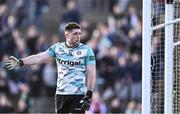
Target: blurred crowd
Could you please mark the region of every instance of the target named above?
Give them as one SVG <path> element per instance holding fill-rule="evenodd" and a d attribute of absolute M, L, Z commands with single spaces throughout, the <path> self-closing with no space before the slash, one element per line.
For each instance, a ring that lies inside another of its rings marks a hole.
<path fill-rule="evenodd" d="M 49 0 L 13 0 L 10 5 L 9 0 L 0 0 L 0 112 L 6 113 L 11 112 L 22 113 L 29 113 L 33 103 L 35 103 L 41 96 L 54 97 L 56 86 L 56 66 L 55 62 L 47 64 L 29 66 L 23 67 L 13 70 L 7 70 L 2 63 L 7 60 L 10 55 L 20 58 L 24 57 L 44 51 L 53 44 L 64 40 L 63 32 L 63 28 L 66 23 L 72 21 L 79 23 L 82 27 L 82 37 L 81 42 L 90 46 L 95 51 L 97 66 L 97 80 L 94 94 L 92 100 L 92 104 L 90 109 L 87 113 L 91 114 L 96 113 L 116 113 L 137 114 L 141 114 L 141 76 L 142 68 L 141 64 L 142 46 L 142 28 L 141 18 L 138 13 L 137 8 L 130 4 L 130 0 L 109 0 L 108 18 L 107 16 L 105 21 L 93 21 L 91 22 L 83 19 L 83 12 L 80 11 L 78 6 L 83 6 L 78 0 L 61 0 L 63 9 L 64 7 L 59 23 L 58 34 L 47 35 L 43 25 L 43 15 L 45 15 L 51 10 L 48 5 Z M 92 0 L 92 4 L 96 3 L 96 0 Z M 96 7 L 94 5 L 90 7 Z"/>

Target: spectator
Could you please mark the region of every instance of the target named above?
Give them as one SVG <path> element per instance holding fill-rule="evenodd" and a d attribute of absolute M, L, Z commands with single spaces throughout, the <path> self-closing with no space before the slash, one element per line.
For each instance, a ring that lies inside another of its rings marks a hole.
<path fill-rule="evenodd" d="M 47 40 L 46 36 L 43 34 L 41 34 L 37 40 L 36 46 L 36 50 L 39 52 L 45 51 L 49 46 Z"/>
<path fill-rule="evenodd" d="M 110 108 L 110 112 L 113 113 L 122 113 L 121 106 L 121 104 L 118 98 L 117 99 L 116 97 L 112 99 Z"/>
<path fill-rule="evenodd" d="M 12 9 L 16 17 L 16 22 L 17 20 L 16 25 L 17 27 L 21 27 L 29 25 L 28 24 L 28 11 L 25 9 L 29 7 L 25 5 L 25 0 L 16 0 L 15 4 L 14 5 L 13 9 Z"/>
<path fill-rule="evenodd" d="M 27 43 L 26 41 L 28 49 L 29 53 L 29 54 L 33 54 L 37 53 L 36 47 L 39 36 L 39 33 L 36 26 L 33 25 L 29 27 L 27 31 L 27 41 L 26 39 Z"/>
<path fill-rule="evenodd" d="M 49 11 L 48 2 L 47 0 L 35 0 L 34 3 L 35 1 L 35 5 L 33 14 L 32 19 L 33 23 L 32 24 L 36 25 L 38 30 L 40 30 L 40 32 L 43 28 L 42 18 L 43 14 L 48 12 Z"/>
<path fill-rule="evenodd" d="M 142 69 L 141 62 L 140 58 L 138 54 L 133 54 L 132 57 L 132 61 L 131 70 L 132 80 L 133 82 L 131 86 L 131 99 L 134 100 L 140 101 L 141 99 L 141 84 L 142 76 L 141 78 Z"/>
<path fill-rule="evenodd" d="M 45 89 L 47 96 L 54 96 L 56 87 L 56 69 L 54 64 L 50 63 L 46 64 L 43 70 L 43 80 L 45 87 Z"/>
<path fill-rule="evenodd" d="M 12 49 L 14 49 L 14 42 L 11 36 L 11 30 L 9 26 L 8 19 L 9 16 L 8 11 L 7 4 L 3 4 L 1 5 L 0 6 L 0 56 L 2 57 L 3 54 L 13 54 L 13 53 Z"/>
<path fill-rule="evenodd" d="M 35 66 L 31 66 L 32 71 L 31 72 L 29 75 L 29 79 L 30 89 L 31 93 L 30 91 L 30 96 L 34 99 L 36 99 L 40 96 L 41 92 L 41 85 L 42 85 L 41 81 L 40 66 L 38 65 L 33 65 Z"/>
<path fill-rule="evenodd" d="M 92 103 L 89 112 L 88 110 L 88 114 L 94 113 L 103 114 L 107 113 L 107 107 L 103 100 L 102 99 L 99 94 L 100 93 L 96 91 L 93 96 L 92 101 Z"/>
<path fill-rule="evenodd" d="M 135 113 L 136 103 L 135 101 L 130 101 L 128 104 L 126 111 L 125 109 L 125 114 L 134 114 Z"/>
<path fill-rule="evenodd" d="M 52 39 L 51 42 L 50 46 L 51 45 L 54 44 L 60 41 L 60 39 L 58 35 L 53 35 L 51 39 Z"/>
<path fill-rule="evenodd" d="M 20 86 L 20 97 L 18 101 L 17 112 L 18 113 L 28 113 L 29 111 L 29 88 L 27 84 L 23 83 L 22 83 L 18 86 Z"/>
<path fill-rule="evenodd" d="M 64 13 L 63 12 L 62 17 L 60 22 L 59 29 L 60 33 L 63 33 L 63 31 L 65 24 L 67 24 L 69 22 L 75 22 L 80 23 L 81 19 L 81 15 L 77 8 L 77 5 L 75 0 L 68 0 L 67 3 L 66 9 Z"/>
<path fill-rule="evenodd" d="M 17 113 L 27 113 L 28 111 L 27 105 L 24 100 L 20 99 L 19 98 L 18 104 Z"/>
<path fill-rule="evenodd" d="M 6 95 L 1 93 L 0 96 L 0 113 L 13 113 L 14 111 L 13 106 L 11 102 L 7 97 Z"/>
<path fill-rule="evenodd" d="M 23 57 L 26 56 L 27 52 L 26 43 L 24 38 L 22 38 L 22 36 L 20 32 L 21 31 L 15 30 L 12 32 L 12 36 L 15 42 L 16 48 L 17 46 L 17 52 L 18 50 L 17 54 L 19 57 Z"/>
<path fill-rule="evenodd" d="M 5 93 L 3 94 L 9 95 L 10 90 L 9 89 L 8 81 L 6 73 L 4 70 L 0 70 L 0 93 Z"/>

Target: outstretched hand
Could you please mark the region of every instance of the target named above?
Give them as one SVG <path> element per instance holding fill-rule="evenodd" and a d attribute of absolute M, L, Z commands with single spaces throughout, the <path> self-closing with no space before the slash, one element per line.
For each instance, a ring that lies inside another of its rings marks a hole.
<path fill-rule="evenodd" d="M 10 56 L 9 60 L 5 62 L 6 69 L 7 67 L 10 71 L 11 70 L 20 66 L 20 63 L 18 59 L 13 56 Z"/>

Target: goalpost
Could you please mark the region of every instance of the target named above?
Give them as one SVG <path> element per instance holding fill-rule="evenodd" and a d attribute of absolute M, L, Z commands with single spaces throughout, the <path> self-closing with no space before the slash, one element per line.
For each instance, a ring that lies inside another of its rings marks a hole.
<path fill-rule="evenodd" d="M 143 48 L 142 81 L 142 114 L 149 113 L 147 114 L 154 113 L 180 113 L 180 0 L 143 0 Z"/>

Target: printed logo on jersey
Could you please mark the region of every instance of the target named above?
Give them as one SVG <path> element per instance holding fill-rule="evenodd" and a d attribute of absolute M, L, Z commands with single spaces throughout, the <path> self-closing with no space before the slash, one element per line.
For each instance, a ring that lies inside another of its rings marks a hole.
<path fill-rule="evenodd" d="M 77 58 L 85 57 L 87 54 L 87 49 L 82 49 L 78 50 L 74 52 L 74 56 Z"/>
<path fill-rule="evenodd" d="M 63 50 L 64 49 L 60 48 L 59 47 L 58 52 L 63 52 Z"/>
<path fill-rule="evenodd" d="M 60 56 L 60 55 L 64 53 L 64 50 L 61 48 L 56 48 L 56 49 L 55 53 Z"/>
<path fill-rule="evenodd" d="M 69 50 L 68 53 L 71 57 L 72 55 L 73 57 L 72 50 Z"/>
<path fill-rule="evenodd" d="M 81 65 L 81 61 L 74 61 L 66 60 L 58 59 L 58 62 L 61 64 L 67 65 L 73 67 L 71 66 L 76 66 Z"/>
<path fill-rule="evenodd" d="M 77 51 L 77 55 L 81 55 L 81 51 Z"/>

